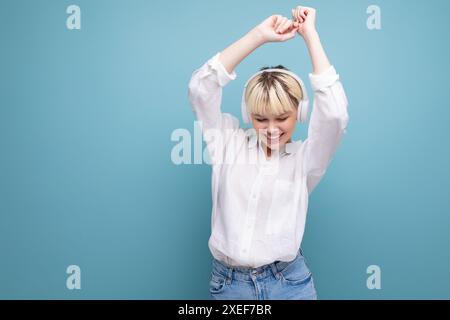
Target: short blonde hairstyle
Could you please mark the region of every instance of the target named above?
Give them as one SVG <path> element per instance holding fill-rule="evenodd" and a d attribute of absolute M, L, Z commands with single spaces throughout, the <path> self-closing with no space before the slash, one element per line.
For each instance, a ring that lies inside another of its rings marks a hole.
<path fill-rule="evenodd" d="M 254 78 L 248 83 L 245 94 L 245 101 L 250 115 L 254 114 L 279 116 L 284 113 L 292 111 L 297 112 L 299 102 L 303 97 L 303 92 L 298 82 L 291 76 L 281 72 L 270 71 L 266 72 L 263 72 Z M 275 68 L 289 70 L 280 65 L 269 69 Z M 259 70 L 261 71 L 270 68 L 266 67 Z"/>

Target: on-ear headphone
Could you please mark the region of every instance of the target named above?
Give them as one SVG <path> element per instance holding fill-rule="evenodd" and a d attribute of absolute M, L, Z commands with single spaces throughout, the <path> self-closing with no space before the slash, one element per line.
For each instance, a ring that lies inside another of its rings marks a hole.
<path fill-rule="evenodd" d="M 242 117 L 245 124 L 250 123 L 251 116 L 249 114 L 245 100 L 246 90 L 249 82 L 254 78 L 260 74 L 267 72 L 277 72 L 284 73 L 293 77 L 299 84 L 302 91 L 302 98 L 299 102 L 298 107 L 297 118 L 297 122 L 304 123 L 306 122 L 308 117 L 309 101 L 307 93 L 306 88 L 303 82 L 297 75 L 290 71 L 282 69 L 275 69 L 266 69 L 258 72 L 253 75 L 246 83 L 244 87 L 244 92 L 243 92 L 241 105 Z"/>

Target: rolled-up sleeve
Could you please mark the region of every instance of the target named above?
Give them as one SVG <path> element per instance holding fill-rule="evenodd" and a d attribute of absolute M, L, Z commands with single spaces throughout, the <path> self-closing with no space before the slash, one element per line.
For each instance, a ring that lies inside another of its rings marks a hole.
<path fill-rule="evenodd" d="M 237 125 L 239 125 L 238 119 L 231 119 L 231 115 L 226 114 L 222 114 L 221 109 L 222 91 L 223 87 L 227 85 L 229 81 L 236 79 L 236 72 L 228 73 L 223 65 L 219 60 L 220 52 L 219 52 L 198 69 L 193 72 L 189 84 L 188 97 L 197 121 L 201 121 L 204 129 L 213 128 L 221 129 L 225 126 L 235 126 L 236 123 L 229 123 L 237 120 Z"/>
<path fill-rule="evenodd" d="M 327 70 L 317 75 L 309 73 L 309 78 L 314 93 L 313 108 L 308 129 L 308 135 L 305 141 L 304 166 L 307 179 L 307 186 L 309 194 L 313 191 L 324 175 L 342 139 L 345 134 L 349 119 L 347 107 L 348 101 L 342 84 L 334 67 L 330 66 Z"/>
<path fill-rule="evenodd" d="M 239 119 L 228 113 L 222 113 L 221 108 L 222 95 L 223 87 L 227 85 L 230 81 L 236 79 L 236 72 L 229 73 L 219 59 L 220 52 L 218 52 L 198 69 L 194 71 L 191 77 L 188 88 L 188 95 L 189 101 L 195 116 L 196 120 L 200 122 L 203 136 L 211 153 L 213 147 L 216 152 L 222 150 L 217 150 L 219 144 L 211 145 L 209 140 L 206 135 L 207 130 L 214 129 L 219 130 L 224 135 L 220 145 L 222 147 L 225 145 L 228 134 L 225 129 L 239 129 Z"/>

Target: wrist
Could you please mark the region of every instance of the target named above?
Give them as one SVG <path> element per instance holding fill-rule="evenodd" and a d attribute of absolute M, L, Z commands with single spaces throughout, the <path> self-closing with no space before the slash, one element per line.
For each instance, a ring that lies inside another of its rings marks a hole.
<path fill-rule="evenodd" d="M 253 42 L 258 46 L 265 44 L 267 41 L 264 36 L 263 32 L 258 27 L 253 28 L 248 34 L 248 35 Z"/>
<path fill-rule="evenodd" d="M 309 31 L 305 33 L 302 35 L 306 43 L 307 42 L 311 42 L 320 38 L 319 37 L 317 30 L 314 29 L 314 30 Z"/>

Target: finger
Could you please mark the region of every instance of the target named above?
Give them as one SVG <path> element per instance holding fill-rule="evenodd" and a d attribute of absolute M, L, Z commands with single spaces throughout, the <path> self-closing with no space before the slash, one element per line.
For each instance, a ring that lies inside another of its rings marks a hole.
<path fill-rule="evenodd" d="M 282 18 L 281 16 L 277 16 L 274 26 L 274 28 L 276 31 L 279 26 L 281 22 Z"/>
<path fill-rule="evenodd" d="M 283 16 L 281 16 L 279 20 L 279 25 L 278 26 L 282 25 L 286 20 L 287 18 Z"/>
<path fill-rule="evenodd" d="M 280 41 L 284 41 L 292 38 L 293 37 L 294 37 L 297 32 L 298 28 L 294 27 L 293 27 L 289 29 L 288 30 L 286 33 L 280 34 Z"/>
<path fill-rule="evenodd" d="M 281 25 L 279 29 L 281 33 L 283 33 L 291 27 L 292 23 L 290 20 L 285 21 L 282 25 Z"/>
<path fill-rule="evenodd" d="M 271 26 L 273 27 L 275 24 L 277 20 L 277 16 L 276 15 L 272 15 L 274 16 L 271 16 Z"/>
<path fill-rule="evenodd" d="M 294 9 L 293 10 L 293 17 L 297 22 L 298 20 L 298 9 L 296 8 Z"/>
<path fill-rule="evenodd" d="M 286 23 L 287 20 L 288 22 L 287 18 L 283 17 L 282 21 L 281 19 L 279 26 L 278 24 L 278 27 L 275 28 L 276 32 L 282 32 L 282 29 L 283 27 Z"/>
<path fill-rule="evenodd" d="M 285 41 L 293 38 L 294 37 L 295 37 L 297 30 L 297 28 L 292 29 L 289 33 L 287 33 L 282 36 L 282 40 L 280 41 Z"/>
<path fill-rule="evenodd" d="M 293 29 L 296 28 L 295 24 L 296 23 L 290 20 L 290 24 L 288 26 L 286 30 L 289 32 Z"/>
<path fill-rule="evenodd" d="M 301 6 L 297 6 L 295 10 L 296 10 L 296 17 L 299 18 L 300 17 L 300 13 L 303 7 Z"/>
<path fill-rule="evenodd" d="M 296 16 L 297 14 L 297 20 L 301 23 L 303 23 L 305 21 L 306 17 L 303 13 L 303 9 L 301 6 L 298 10 L 297 8 Z"/>
<path fill-rule="evenodd" d="M 295 28 L 293 27 L 289 29 L 288 30 L 286 33 L 286 34 L 291 35 L 291 34 L 295 34 L 298 28 Z"/>
<path fill-rule="evenodd" d="M 280 15 L 276 15 L 275 18 L 273 26 L 275 30 L 277 28 L 281 19 L 281 16 Z"/>
<path fill-rule="evenodd" d="M 298 30 L 300 27 L 300 22 L 299 24 L 298 22 L 296 26 L 295 23 L 293 23 L 291 29 L 288 31 L 291 32 L 295 34 Z"/>
<path fill-rule="evenodd" d="M 313 13 L 314 9 L 309 7 L 304 7 L 301 12 L 301 13 L 306 17 L 311 14 Z"/>
<path fill-rule="evenodd" d="M 303 8 L 303 9 L 299 11 L 299 16 L 305 20 L 306 20 L 307 14 L 308 14 L 308 10 L 305 8 Z"/>

